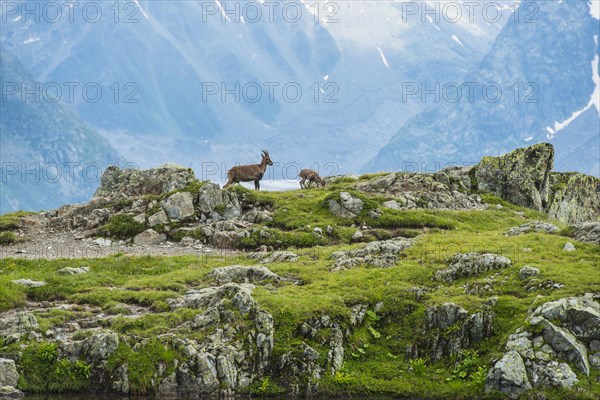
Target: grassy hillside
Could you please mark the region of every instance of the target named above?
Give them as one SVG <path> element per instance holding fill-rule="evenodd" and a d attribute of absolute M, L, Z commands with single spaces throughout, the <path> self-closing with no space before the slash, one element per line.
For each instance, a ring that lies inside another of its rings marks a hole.
<path fill-rule="evenodd" d="M 483 398 L 483 385 L 489 364 L 501 356 L 507 337 L 525 323 L 527 311 L 551 300 L 600 291 L 600 246 L 570 240 L 566 226 L 557 234 L 532 233 L 516 236 L 504 236 L 507 229 L 535 220 L 544 220 L 545 216 L 532 210 L 516 207 L 490 195 L 480 194 L 489 208 L 477 211 L 417 210 L 401 211 L 385 209 L 381 218 L 373 219 L 366 216 L 369 210 L 379 207 L 383 199 L 353 192 L 365 201 L 365 209 L 355 220 L 343 220 L 332 215 L 324 204 L 341 190 L 349 190 L 349 183 L 340 182 L 321 189 L 284 192 L 243 192 L 254 201 L 272 206 L 273 220 L 263 225 L 271 234 L 268 239 L 253 236 L 240 239 L 240 248 L 254 248 L 262 244 L 284 247 L 301 255 L 298 261 L 267 264 L 270 271 L 295 280 L 257 286 L 253 293 L 260 306 L 272 314 L 275 322 L 274 356 L 280 356 L 306 342 L 320 353 L 319 362 L 324 363 L 327 350 L 322 341 L 306 339 L 298 332 L 302 323 L 325 315 L 347 327 L 352 305 L 365 304 L 369 309 L 362 325 L 352 329 L 346 347 L 343 368 L 334 374 L 323 374 L 319 382 L 319 391 L 332 395 L 382 394 L 442 398 Z M 118 255 L 100 259 L 79 259 L 54 261 L 6 259 L 0 260 L 0 312 L 16 309 L 32 301 L 74 304 L 78 306 L 50 311 L 35 311 L 43 333 L 66 322 L 104 313 L 104 326 L 122 334 L 137 338 L 155 338 L 194 318 L 200 311 L 184 307 L 172 312 L 166 301 L 191 289 L 210 286 L 207 274 L 216 267 L 235 264 L 254 265 L 260 263 L 240 252 L 236 255 L 164 257 L 134 257 Z M 430 306 L 453 302 L 472 312 L 479 311 L 493 296 L 497 298 L 494 308 L 493 336 L 457 356 L 432 363 L 426 358 L 408 359 L 406 348 L 422 338 L 425 311 Z M 361 267 L 331 273 L 332 252 L 362 247 L 351 239 L 358 225 L 368 224 L 363 241 L 399 236 L 416 237 L 414 245 L 403 253 L 398 263 L 390 268 Z M 445 267 L 454 253 L 488 252 L 507 256 L 513 262 L 509 268 L 447 283 L 433 280 L 435 272 Z M 591 399 L 600 397 L 600 371 L 594 370 L 589 377 L 579 376 L 580 382 L 570 394 L 582 399 Z M 539 268 L 538 282 L 550 281 L 565 285 L 559 289 L 530 288 L 532 282 L 519 279 L 519 270 L 526 265 Z M 279 393 L 282 385 L 277 371 L 273 370 L 249 391 L 259 394 Z M 74 276 L 60 276 L 55 273 L 62 267 L 90 267 L 90 273 Z M 46 280 L 47 286 L 27 288 L 11 284 L 12 279 Z M 315 227 L 326 229 L 329 224 L 334 232 L 326 239 L 318 239 L 311 233 Z M 0 354 L 20 351 L 18 343 L 4 346 L 0 342 Z M 564 398 L 565 393 L 547 389 L 546 398 Z M 562 251 L 566 241 L 574 242 L 577 251 Z M 192 337 L 200 333 L 176 331 L 177 335 Z M 153 390 L 140 380 L 139 392 Z M 156 367 L 151 363 L 140 364 L 140 369 Z M 415 295 L 414 287 L 422 288 L 420 297 Z"/>

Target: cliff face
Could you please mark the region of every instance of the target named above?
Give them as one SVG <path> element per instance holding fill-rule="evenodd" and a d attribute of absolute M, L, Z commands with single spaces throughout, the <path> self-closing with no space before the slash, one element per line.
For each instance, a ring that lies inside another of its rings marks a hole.
<path fill-rule="evenodd" d="M 552 144 L 542 143 L 526 148 L 518 149 L 508 154 L 496 157 L 484 157 L 477 166 L 458 168 L 454 167 L 441 171 L 453 176 L 460 178 L 469 185 L 471 190 L 483 190 L 491 193 L 514 204 L 534 209 L 548 214 L 552 218 L 566 223 L 593 222 L 597 221 L 600 216 L 600 178 L 578 173 L 566 173 L 552 172 L 554 157 L 554 150 Z"/>

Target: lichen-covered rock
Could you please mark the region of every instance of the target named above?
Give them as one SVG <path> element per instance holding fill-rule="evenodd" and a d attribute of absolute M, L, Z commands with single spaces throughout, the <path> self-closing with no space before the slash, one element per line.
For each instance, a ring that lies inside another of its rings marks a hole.
<path fill-rule="evenodd" d="M 590 296 L 565 298 L 543 304 L 531 313 L 527 319 L 531 332 L 519 328 L 516 333 L 510 335 L 506 347 L 504 358 L 516 359 L 516 353 L 524 363 L 525 373 L 533 387 L 554 387 L 570 389 L 578 380 L 572 369 L 576 369 L 589 376 L 591 368 L 596 366 L 594 353 L 600 349 L 600 304 Z M 486 390 L 500 390 L 514 397 L 522 392 L 523 388 L 516 388 L 512 385 L 504 385 L 499 378 L 499 370 L 507 369 L 499 362 L 491 369 L 487 379 Z"/>
<path fill-rule="evenodd" d="M 9 386 L 16 387 L 18 383 L 19 377 L 14 360 L 10 359 L 0 358 L 0 387 Z"/>
<path fill-rule="evenodd" d="M 102 330 L 97 332 L 96 332 L 90 337 L 86 339 L 83 345 L 83 353 L 87 355 L 88 359 L 95 361 L 100 361 L 107 360 L 112 353 L 116 350 L 119 344 L 119 337 L 117 333 L 109 330 Z"/>
<path fill-rule="evenodd" d="M 193 197 L 191 193 L 187 192 L 177 192 L 166 199 L 164 203 L 164 209 L 166 213 L 170 220 L 176 221 L 185 219 L 191 217 L 194 213 Z"/>
<path fill-rule="evenodd" d="M 215 183 L 205 182 L 199 191 L 198 200 L 198 207 L 200 211 L 206 215 L 214 217 L 214 214 L 218 214 L 215 210 L 221 210 L 221 213 L 224 218 L 229 219 L 239 217 L 242 213 L 242 205 L 238 195 L 234 192 L 228 191 L 222 191 Z M 254 219 L 258 218 L 256 214 Z"/>
<path fill-rule="evenodd" d="M 398 260 L 401 252 L 412 246 L 413 241 L 405 238 L 396 238 L 387 240 L 370 242 L 358 249 L 354 250 L 333 252 L 332 258 L 336 260 L 334 265 L 331 267 L 331 271 L 337 271 L 359 267 L 365 265 L 383 268 L 387 268 L 393 266 Z"/>
<path fill-rule="evenodd" d="M 501 360 L 496 363 L 490 370 L 487 377 L 485 388 L 485 392 L 498 391 L 512 398 L 516 398 L 522 393 L 531 389 L 532 387 L 528 380 L 526 368 L 522 358 L 516 351 L 512 350 L 504 354 Z"/>
<path fill-rule="evenodd" d="M 573 227 L 574 231 L 573 236 L 576 240 L 583 242 L 593 243 L 600 244 L 600 222 L 586 222 L 582 223 L 576 224 Z"/>
<path fill-rule="evenodd" d="M 527 266 L 525 266 L 520 269 L 519 273 L 519 277 L 521 280 L 525 280 L 538 275 L 540 274 L 540 270 L 538 268 Z"/>
<path fill-rule="evenodd" d="M 566 242 L 563 248 L 563 251 L 569 252 L 574 251 L 576 250 L 575 246 L 570 242 Z"/>
<path fill-rule="evenodd" d="M 66 275 L 78 275 L 87 273 L 90 270 L 89 267 L 80 267 L 76 268 L 72 267 L 67 267 L 61 269 L 57 271 L 57 274 Z"/>
<path fill-rule="evenodd" d="M 544 365 L 535 363 L 530 367 L 531 382 L 534 387 L 559 387 L 565 389 L 571 389 L 575 384 L 579 382 L 576 375 L 568 364 L 562 362 L 560 363 L 553 360 Z"/>
<path fill-rule="evenodd" d="M 46 285 L 48 284 L 44 281 L 36 281 L 29 279 L 17 279 L 19 280 L 14 280 L 10 282 L 13 283 L 13 284 L 26 287 L 35 288 L 41 287 Z"/>
<path fill-rule="evenodd" d="M 567 223 L 592 222 L 596 222 L 600 216 L 600 178 L 595 177 L 578 173 L 552 173 L 550 176 L 550 182 L 551 194 L 546 210 L 550 217 Z"/>
<path fill-rule="evenodd" d="M 506 268 L 511 265 L 511 260 L 506 257 L 490 253 L 458 253 L 449 261 L 449 267 L 441 270 L 437 271 L 435 276 L 437 280 L 449 282 L 457 279 L 479 275 L 492 270 Z"/>
<path fill-rule="evenodd" d="M 234 389 L 243 389 L 261 378 L 269 366 L 273 345 L 274 325 L 272 316 L 261 308 L 252 296 L 253 285 L 229 283 L 221 286 L 189 291 L 186 295 L 167 301 L 173 309 L 182 307 L 195 308 L 201 311 L 194 319 L 183 323 L 178 329 L 191 330 L 205 336 L 200 342 L 190 339 L 175 339 L 189 358 L 179 365 L 173 375 L 166 377 L 158 391 L 164 396 L 192 397 L 201 394 L 232 394 Z"/>
<path fill-rule="evenodd" d="M 521 225 L 517 227 L 510 228 L 506 233 L 507 236 L 514 236 L 527 233 L 534 232 L 541 232 L 550 234 L 558 232 L 559 228 L 553 224 L 541 221 L 533 221 L 528 223 Z"/>
<path fill-rule="evenodd" d="M 162 209 L 159 210 L 159 211 L 155 213 L 148 217 L 148 226 L 153 227 L 160 224 L 164 225 L 169 224 L 169 219 L 166 212 Z"/>
<path fill-rule="evenodd" d="M 548 202 L 549 190 L 549 178 L 553 165 L 554 150 L 552 145 L 547 143 L 542 143 L 526 148 L 521 148 L 505 155 L 494 157 L 489 156 L 483 157 L 474 170 L 474 175 L 478 190 L 486 190 L 506 200 L 518 205 L 544 211 Z"/>
<path fill-rule="evenodd" d="M 447 356 L 457 356 L 463 350 L 471 347 L 482 340 L 489 337 L 493 334 L 493 314 L 488 304 L 481 311 L 471 314 L 461 307 L 453 303 L 445 303 L 442 305 L 429 307 L 426 312 L 425 319 L 420 331 L 415 337 L 412 344 L 407 349 L 407 358 L 428 357 L 432 362 L 436 362 Z"/>
<path fill-rule="evenodd" d="M 269 280 L 274 282 L 283 281 L 286 279 L 274 273 L 264 266 L 251 266 L 233 265 L 213 269 L 207 276 L 209 278 L 220 284 L 232 282 L 237 283 L 251 283 Z"/>
<path fill-rule="evenodd" d="M 393 173 L 355 184 L 357 189 L 365 192 L 380 193 L 395 199 L 382 203 L 384 207 L 395 209 L 413 209 L 418 208 L 441 209 L 478 209 L 482 207 L 479 197 L 475 194 L 468 194 L 463 186 L 454 184 L 457 183 L 449 177 L 442 171 L 433 175 L 416 173 Z"/>
<path fill-rule="evenodd" d="M 271 253 L 260 253 L 262 252 L 252 253 L 250 256 L 251 259 L 259 260 L 264 263 L 283 262 L 296 262 L 299 258 L 298 254 L 288 251 L 276 251 Z"/>
<path fill-rule="evenodd" d="M 192 169 L 172 164 L 166 164 L 159 167 L 145 170 L 133 169 L 121 169 L 117 166 L 109 166 L 104 172 L 101 178 L 100 186 L 93 197 L 101 197 L 113 200 L 120 198 L 130 198 L 135 196 L 152 195 L 159 195 L 182 189 L 196 180 Z"/>
<path fill-rule="evenodd" d="M 2 400 L 17 399 L 21 399 L 25 397 L 24 393 L 17 389 L 11 386 L 0 386 L 0 399 Z"/>
<path fill-rule="evenodd" d="M 0 315 L 0 338 L 9 343 L 20 340 L 25 335 L 31 332 L 39 330 L 39 325 L 34 315 L 30 312 L 20 312 L 16 313 L 12 312 L 8 312 Z"/>
<path fill-rule="evenodd" d="M 572 363 L 585 374 L 589 375 L 590 369 L 586 347 L 580 342 L 577 339 L 572 333 L 567 330 L 557 326 L 550 322 L 544 319 L 540 319 L 538 323 L 543 326 L 543 336 L 544 340 L 556 353 L 560 357 L 565 360 Z"/>
<path fill-rule="evenodd" d="M 330 212 L 334 215 L 338 217 L 347 219 L 354 218 L 359 215 L 362 211 L 364 204 L 362 200 L 358 198 L 353 197 L 350 193 L 346 192 L 341 192 L 339 196 L 339 201 L 332 199 L 329 200 L 328 205 Z"/>
<path fill-rule="evenodd" d="M 135 245 L 142 246 L 147 246 L 159 244 L 166 241 L 166 235 L 155 231 L 152 229 L 148 229 L 134 237 L 133 241 Z"/>
<path fill-rule="evenodd" d="M 443 305 L 430 307 L 426 313 L 426 321 L 428 328 L 436 328 L 444 330 L 457 322 L 465 319 L 469 314 L 465 309 L 453 303 L 444 303 Z"/>

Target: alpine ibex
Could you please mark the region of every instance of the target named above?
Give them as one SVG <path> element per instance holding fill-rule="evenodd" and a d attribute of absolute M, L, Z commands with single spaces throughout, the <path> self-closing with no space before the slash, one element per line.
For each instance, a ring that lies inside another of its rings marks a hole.
<path fill-rule="evenodd" d="M 273 165 L 268 152 L 266 150 L 262 150 L 262 159 L 260 164 L 253 164 L 234 166 L 227 172 L 228 180 L 222 189 L 225 189 L 233 183 L 254 181 L 255 186 L 255 190 L 260 190 L 260 186 L 259 182 L 263 177 L 267 167 L 267 165 Z"/>
<path fill-rule="evenodd" d="M 304 169 L 299 172 L 299 177 L 301 177 L 300 185 L 302 189 L 306 189 L 310 187 L 313 182 L 317 184 L 317 186 L 325 186 L 325 181 L 321 178 L 317 172 L 311 169 Z M 304 183 L 308 180 L 308 184 Z"/>

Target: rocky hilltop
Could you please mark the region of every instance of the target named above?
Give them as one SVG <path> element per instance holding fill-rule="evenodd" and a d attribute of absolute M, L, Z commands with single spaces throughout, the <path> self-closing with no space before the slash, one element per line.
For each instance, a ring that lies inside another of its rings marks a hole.
<path fill-rule="evenodd" d="M 107 169 L 92 201 L 37 214 L 23 212 L 1 216 L 0 308 L 0 397 L 15 398 L 26 392 L 78 392 L 184 398 L 241 395 L 337 395 L 379 394 L 441 398 L 564 398 L 566 392 L 590 399 L 600 396 L 600 221 L 600 180 L 585 175 L 552 173 L 553 146 L 541 144 L 498 157 L 484 157 L 477 166 L 448 168 L 433 174 L 395 173 L 329 177 L 324 188 L 283 192 L 252 192 L 239 186 L 223 190 L 213 183 L 197 181 L 192 170 L 172 164 L 148 170 Z"/>

